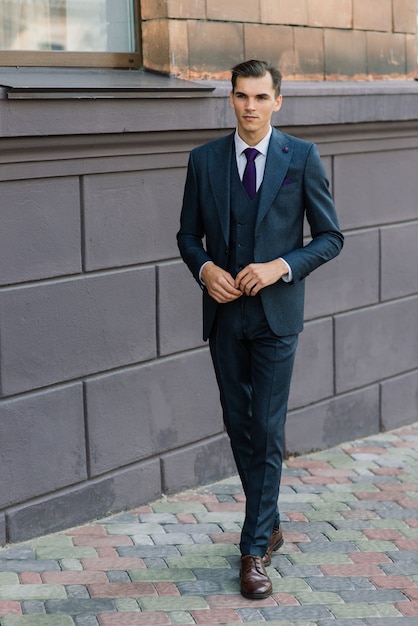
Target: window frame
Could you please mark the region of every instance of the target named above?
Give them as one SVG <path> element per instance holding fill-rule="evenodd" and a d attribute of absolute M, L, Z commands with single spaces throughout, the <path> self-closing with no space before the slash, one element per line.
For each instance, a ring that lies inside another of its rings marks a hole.
<path fill-rule="evenodd" d="M 140 0 L 133 0 L 134 32 L 134 36 L 136 52 L 97 52 L 63 51 L 59 50 L 47 51 L 25 50 L 0 50 L 0 66 L 7 67 L 46 67 L 91 68 L 126 69 L 133 68 L 137 69 L 142 67 L 141 36 L 140 35 Z"/>

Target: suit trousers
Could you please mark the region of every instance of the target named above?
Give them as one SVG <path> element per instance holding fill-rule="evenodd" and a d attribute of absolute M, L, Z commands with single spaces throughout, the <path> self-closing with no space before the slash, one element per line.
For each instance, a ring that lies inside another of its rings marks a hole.
<path fill-rule="evenodd" d="M 264 556 L 272 529 L 280 523 L 278 501 L 284 446 L 284 430 L 289 392 L 298 335 L 279 337 L 272 332 L 266 319 L 259 294 L 253 297 L 244 295 L 234 302 L 218 305 L 215 323 L 209 339 L 210 351 L 219 388 L 225 426 L 230 439 L 233 454 L 246 498 L 246 509 L 240 544 L 241 553 Z"/>

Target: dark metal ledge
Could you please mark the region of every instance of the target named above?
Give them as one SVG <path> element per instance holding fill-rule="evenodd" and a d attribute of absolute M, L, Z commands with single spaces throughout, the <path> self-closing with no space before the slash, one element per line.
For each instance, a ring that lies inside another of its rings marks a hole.
<path fill-rule="evenodd" d="M 66 99 L 143 98 L 151 95 L 161 97 L 189 97 L 200 96 L 213 92 L 214 86 L 206 82 L 195 82 L 164 76 L 141 70 L 105 70 L 58 68 L 20 68 L 2 67 L 0 71 L 0 98 L 11 99 Z"/>

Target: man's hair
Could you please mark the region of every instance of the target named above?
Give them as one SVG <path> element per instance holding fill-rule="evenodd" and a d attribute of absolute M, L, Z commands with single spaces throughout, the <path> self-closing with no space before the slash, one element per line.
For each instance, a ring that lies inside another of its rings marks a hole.
<path fill-rule="evenodd" d="M 236 82 L 239 77 L 250 78 L 259 78 L 263 77 L 269 72 L 272 78 L 273 87 L 277 97 L 280 93 L 282 76 L 279 70 L 265 61 L 255 60 L 249 60 L 239 64 L 232 68 L 232 74 L 231 78 L 232 86 L 232 91 L 235 91 Z"/>

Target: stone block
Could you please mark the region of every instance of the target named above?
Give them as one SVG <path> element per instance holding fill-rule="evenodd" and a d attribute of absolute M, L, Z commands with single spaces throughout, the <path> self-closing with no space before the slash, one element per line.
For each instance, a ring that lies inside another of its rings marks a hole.
<path fill-rule="evenodd" d="M 87 479 L 82 385 L 78 383 L 55 390 L 38 393 L 0 402 L 0 439 L 1 443 L 0 458 L 0 510 L 13 504 L 36 497 Z"/>
<path fill-rule="evenodd" d="M 243 25 L 236 23 L 210 22 L 196 21 L 191 20 L 188 25 L 189 27 L 189 44 L 190 66 L 192 74 L 195 73 L 202 77 L 206 75 L 230 74 L 229 69 L 244 60 Z M 221 72 L 219 68 L 223 68 Z"/>
<path fill-rule="evenodd" d="M 152 19 L 161 18 L 167 17 L 167 7 L 169 0 L 141 0 L 141 20 L 143 21 Z"/>
<path fill-rule="evenodd" d="M 86 176 L 84 185 L 86 269 L 91 270 L 108 267 L 118 267 L 178 256 L 178 251 L 175 236 L 179 226 L 179 216 L 183 192 L 185 173 L 181 168 L 173 169 L 114 173 Z"/>
<path fill-rule="evenodd" d="M 130 463 L 187 445 L 222 432 L 223 426 L 218 393 L 208 349 L 196 352 L 108 375 L 95 378 L 86 382 L 86 397 L 91 473 L 95 476 Z"/>
<path fill-rule="evenodd" d="M 325 71 L 327 76 L 332 77 L 350 77 L 363 78 L 368 74 L 367 61 L 366 32 L 362 31 L 327 29 L 324 31 L 325 51 Z M 346 54 L 348 49 L 351 54 Z"/>
<path fill-rule="evenodd" d="M 289 399 L 289 405 L 291 409 L 314 403 L 333 395 L 334 375 L 333 332 L 333 325 L 332 318 L 308 323 L 299 338 L 299 344 L 296 353 L 294 371 Z"/>
<path fill-rule="evenodd" d="M 418 360 L 418 335 L 416 331 L 418 315 L 418 296 L 339 315 L 335 318 L 336 378 L 336 389 L 338 394 L 376 381 L 395 376 L 416 368 Z"/>
<path fill-rule="evenodd" d="M 61 275 L 77 273 L 81 271 L 81 246 L 79 192 L 78 179 L 72 176 L 65 178 L 0 182 L 0 192 L 2 200 L 2 226 L 0 230 L 0 284 L 8 284 L 53 277 Z"/>
<path fill-rule="evenodd" d="M 369 0 L 366 2 L 363 0 L 353 0 L 353 28 L 356 30 L 383 31 L 392 32 L 392 0 Z"/>
<path fill-rule="evenodd" d="M 339 209 L 339 214 L 343 231 L 352 228 L 358 228 L 380 224 L 390 224 L 410 220 L 416 220 L 416 199 L 418 195 L 418 178 L 416 174 L 416 165 L 418 157 L 418 149 L 402 150 L 400 146 L 396 153 L 396 159 L 393 152 L 389 150 L 371 153 L 338 155 L 334 159 L 334 196 L 336 205 Z"/>
<path fill-rule="evenodd" d="M 170 74 L 173 76 L 188 76 L 189 66 L 188 30 L 188 25 L 187 20 L 169 20 L 170 55 L 169 64 L 170 62 Z M 161 182 L 165 182 L 163 178 Z"/>
<path fill-rule="evenodd" d="M 376 32 L 367 32 L 367 60 L 369 73 L 379 77 L 384 77 L 393 75 L 398 76 L 403 76 L 406 72 L 406 42 L 404 34 L 399 34 Z"/>
<path fill-rule="evenodd" d="M 162 470 L 163 492 L 170 493 L 214 482 L 235 474 L 237 470 L 233 457 L 228 436 L 224 434 L 212 439 L 206 440 L 180 450 L 168 453 L 162 457 Z"/>
<path fill-rule="evenodd" d="M 141 28 L 142 53 L 143 59 L 143 65 L 148 69 L 166 73 L 169 74 L 170 70 L 170 53 L 169 30 L 169 25 L 168 20 L 160 19 L 152 19 L 148 21 L 142 21 Z"/>
<path fill-rule="evenodd" d="M 206 12 L 208 20 L 220 20 L 223 22 L 260 22 L 259 2 L 242 2 L 242 0 L 229 0 L 226 2 L 223 0 L 206 0 Z"/>
<path fill-rule="evenodd" d="M 303 26 L 308 24 L 308 15 L 307 0 L 293 0 L 290 2 L 287 0 L 260 0 L 261 23 L 281 25 L 294 25 Z"/>
<path fill-rule="evenodd" d="M 295 74 L 297 78 L 302 78 L 306 80 L 322 79 L 324 75 L 325 69 L 324 44 L 323 31 L 319 29 L 294 28 L 295 50 Z"/>
<path fill-rule="evenodd" d="M 387 300 L 399 298 L 416 293 L 418 293 L 418 285 L 416 280 L 418 264 L 418 222 L 412 223 L 385 227 L 381 229 L 381 280 L 382 300 Z"/>
<path fill-rule="evenodd" d="M 303 454 L 332 447 L 342 442 L 364 437 L 379 432 L 379 387 L 377 385 L 337 397 L 325 402 L 307 407 L 289 414 L 286 425 L 286 453 L 291 454 Z"/>
<path fill-rule="evenodd" d="M 205 19 L 206 15 L 206 7 L 205 0 L 183 0 L 180 2 L 177 0 L 167 0 L 167 13 L 169 18 L 192 19 Z M 149 1 L 153 4 L 153 0 Z M 141 1 L 141 8 L 142 6 L 142 0 Z"/>
<path fill-rule="evenodd" d="M 418 369 L 414 371 L 406 374 L 386 381 L 382 381 L 381 386 L 381 417 L 382 427 L 385 431 L 397 428 L 417 421 L 418 417 Z"/>
<path fill-rule="evenodd" d="M 338 3 L 333 0 L 307 0 L 308 6 L 309 26 L 317 27 L 340 28 L 344 28 L 348 29 L 352 28 L 352 0 L 339 0 Z"/>
<path fill-rule="evenodd" d="M 58 492 L 36 502 L 25 503 L 7 511 L 9 539 L 12 542 L 23 541 L 41 535 L 55 532 L 83 524 L 98 518 L 127 509 L 131 509 L 157 499 L 161 494 L 160 463 L 157 459 L 148 461 L 125 470 L 97 479 L 93 482 L 87 482 L 63 493 Z"/>
<path fill-rule="evenodd" d="M 143 268 L 56 282 L 4 290 L 0 295 L 0 311 L 2 322 L 0 336 L 2 349 L 1 358 L 1 372 L 2 394 L 9 395 L 139 362 L 156 356 L 155 271 L 151 268 Z"/>
<path fill-rule="evenodd" d="M 158 317 L 159 321 L 158 348 L 160 355 L 166 355 L 198 347 L 204 345 L 202 337 L 202 292 L 186 265 L 182 262 L 174 262 L 167 264 L 158 265 Z"/>
<path fill-rule="evenodd" d="M 416 35 L 405 35 L 406 45 L 406 72 L 407 76 L 411 76 L 415 79 L 418 75 L 417 59 L 418 57 L 418 44 Z"/>
<path fill-rule="evenodd" d="M 279 68 L 284 76 L 293 76 L 295 69 L 295 60 L 293 36 L 293 31 L 292 27 L 284 26 L 278 26 L 256 25 L 248 24 L 244 26 L 245 58 L 257 58 L 264 59 L 268 56 L 268 61 L 273 65 Z"/>
<path fill-rule="evenodd" d="M 394 32 L 399 32 L 413 34 L 417 33 L 417 7 L 416 0 L 393 0 L 393 28 Z"/>
<path fill-rule="evenodd" d="M 314 271 L 306 280 L 305 320 L 316 318 L 374 304 L 379 301 L 380 269 L 380 246 L 378 229 L 363 231 L 355 231 L 346 235 L 343 249 L 339 256 Z"/>

